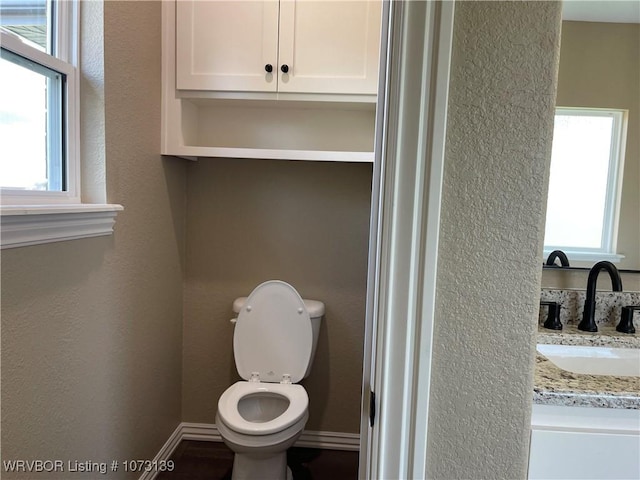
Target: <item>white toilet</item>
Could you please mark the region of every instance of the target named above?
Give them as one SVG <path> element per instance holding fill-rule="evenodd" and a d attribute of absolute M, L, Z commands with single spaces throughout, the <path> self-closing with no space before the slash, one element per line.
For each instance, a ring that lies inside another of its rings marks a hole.
<path fill-rule="evenodd" d="M 320 324 L 325 308 L 322 302 L 302 299 L 296 290 L 285 282 L 274 280 L 260 284 L 248 297 L 242 297 L 235 300 L 233 308 L 238 315 L 235 325 L 233 348 L 237 371 L 243 379 L 228 388 L 219 399 L 216 417 L 216 425 L 226 445 L 235 452 L 232 480 L 256 479 L 283 480 L 292 478 L 286 463 L 286 452 L 301 434 L 308 418 L 308 396 L 306 390 L 298 383 L 309 374 L 316 347 Z"/>

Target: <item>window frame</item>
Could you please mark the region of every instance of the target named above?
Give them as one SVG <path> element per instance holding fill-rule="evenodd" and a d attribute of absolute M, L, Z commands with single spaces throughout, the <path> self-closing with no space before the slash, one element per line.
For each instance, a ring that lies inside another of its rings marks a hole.
<path fill-rule="evenodd" d="M 35 63 L 64 75 L 63 90 L 63 116 L 60 142 L 64 145 L 62 172 L 65 176 L 63 183 L 67 189 L 63 191 L 43 190 L 43 191 L 6 188 L 0 187 L 0 194 L 3 206 L 18 205 L 81 204 L 80 171 L 79 98 L 78 38 L 79 34 L 79 10 L 77 1 L 56 1 L 50 24 L 52 35 L 48 37 L 52 43 L 51 54 L 41 51 L 25 42 L 17 35 L 4 30 L 0 31 L 0 43 L 2 48 Z"/>
<path fill-rule="evenodd" d="M 552 245 L 544 244 L 543 251 L 545 259 L 553 250 L 563 250 L 570 261 L 589 261 L 608 260 L 614 262 L 619 262 L 625 257 L 617 252 L 617 241 L 620 210 L 625 153 L 628 114 L 628 110 L 613 108 L 569 107 L 556 107 L 555 116 L 561 115 L 566 116 L 594 116 L 611 117 L 613 121 L 611 137 L 611 144 L 609 156 L 605 201 L 602 224 L 601 247 L 597 248 L 579 247 L 568 245 Z"/>
<path fill-rule="evenodd" d="M 80 0 L 60 0 L 55 2 L 52 44 L 54 56 L 45 53 L 23 42 L 19 36 L 2 31 L 0 39 L 4 48 L 36 62 L 67 74 L 66 99 L 66 129 L 65 136 L 67 159 L 67 190 L 63 192 L 47 191 L 26 191 L 11 189 L 0 189 L 0 248 L 5 249 L 102 236 L 112 235 L 117 212 L 124 210 L 121 205 L 104 203 L 83 203 L 81 192 L 81 157 L 80 101 L 81 103 L 79 50 L 80 42 Z"/>

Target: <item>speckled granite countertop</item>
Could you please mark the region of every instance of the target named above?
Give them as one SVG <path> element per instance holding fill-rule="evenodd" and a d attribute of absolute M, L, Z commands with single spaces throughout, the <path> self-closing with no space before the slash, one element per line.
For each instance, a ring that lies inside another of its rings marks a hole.
<path fill-rule="evenodd" d="M 640 378 L 627 376 L 585 375 L 565 371 L 557 367 L 541 354 L 537 352 L 534 385 L 534 403 L 552 405 L 581 406 L 635 409 L 640 409 Z M 606 346 L 624 348 L 640 348 L 640 337 L 638 333 L 632 335 L 618 334 L 613 327 L 600 327 L 600 332 L 593 334 L 578 331 L 575 326 L 567 326 L 562 331 L 557 332 L 541 328 L 538 334 L 538 343 L 551 344 Z"/>

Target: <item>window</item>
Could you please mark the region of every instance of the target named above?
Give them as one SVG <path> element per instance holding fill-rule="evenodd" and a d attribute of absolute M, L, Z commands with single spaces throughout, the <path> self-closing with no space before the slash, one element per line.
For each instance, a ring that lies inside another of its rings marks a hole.
<path fill-rule="evenodd" d="M 3 204 L 80 203 L 78 156 L 77 119 L 78 95 L 75 47 L 76 17 L 76 3 L 71 1 L 35 0 L 1 0 L 0 5 L 0 183 Z"/>
<path fill-rule="evenodd" d="M 78 66 L 79 25 L 78 20 L 79 0 L 0 0 L 0 245 L 3 249 L 112 234 L 117 212 L 123 209 L 120 205 L 100 204 L 82 204 L 80 192 L 80 156 Z"/>
<path fill-rule="evenodd" d="M 608 259 L 614 261 L 623 258 L 615 252 L 621 181 L 625 111 L 620 110 L 568 108 L 557 108 L 555 118 L 544 247 L 546 256 L 552 250 L 563 249 L 572 260 Z"/>

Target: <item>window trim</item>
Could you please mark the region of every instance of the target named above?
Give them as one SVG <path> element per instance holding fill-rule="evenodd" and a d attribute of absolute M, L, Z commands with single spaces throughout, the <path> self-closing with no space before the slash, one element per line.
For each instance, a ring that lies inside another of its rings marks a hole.
<path fill-rule="evenodd" d="M 80 150 L 80 69 L 79 65 L 80 5 L 78 0 L 56 1 L 57 8 L 53 27 L 53 56 L 30 46 L 18 36 L 7 31 L 0 31 L 0 40 L 2 47 L 66 75 L 66 125 L 64 141 L 67 149 L 67 191 L 28 191 L 12 189 L 0 189 L 0 247 L 4 249 L 112 234 L 117 213 L 123 210 L 122 205 L 81 203 Z"/>
<path fill-rule="evenodd" d="M 626 257 L 621 254 L 617 253 L 617 242 L 622 190 L 622 174 L 624 167 L 628 110 L 613 108 L 570 107 L 556 107 L 555 115 L 574 116 L 596 116 L 611 117 L 613 121 L 606 193 L 602 227 L 601 248 L 576 247 L 564 245 L 544 245 L 543 252 L 545 259 L 552 251 L 561 249 L 571 261 L 589 261 L 608 260 L 614 262 L 619 262 Z"/>

